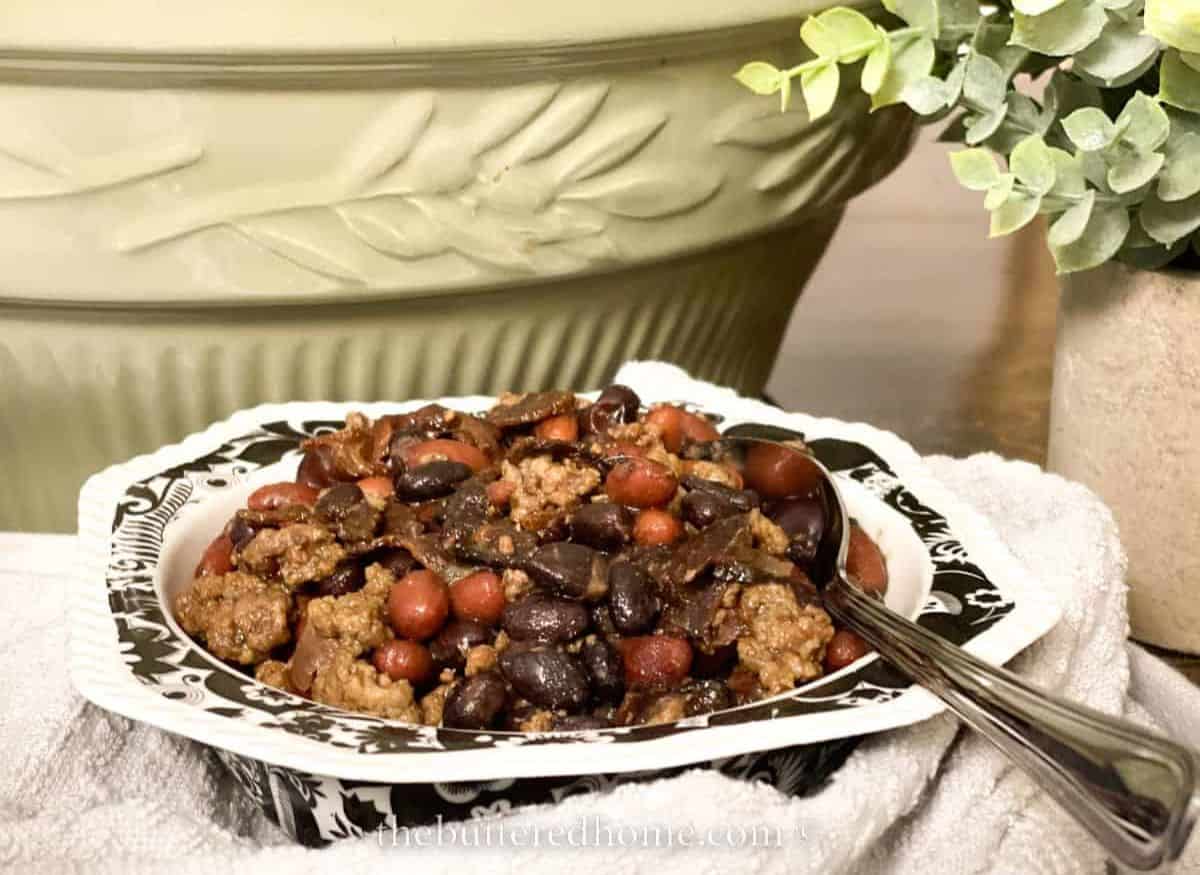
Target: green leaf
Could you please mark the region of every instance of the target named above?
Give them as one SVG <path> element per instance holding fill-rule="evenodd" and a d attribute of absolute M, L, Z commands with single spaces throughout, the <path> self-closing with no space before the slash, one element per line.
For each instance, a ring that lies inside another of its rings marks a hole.
<path fill-rule="evenodd" d="M 1160 88 L 1158 96 L 1160 100 L 1184 110 L 1200 113 L 1200 73 L 1184 63 L 1177 51 L 1167 51 L 1162 57 L 1159 72 Z"/>
<path fill-rule="evenodd" d="M 908 25 L 921 29 L 929 38 L 936 38 L 940 32 L 940 20 L 939 9 L 937 0 L 883 0 L 885 8 L 890 12 L 904 20 Z"/>
<path fill-rule="evenodd" d="M 825 25 L 820 16 L 811 16 L 803 22 L 800 32 L 802 42 L 818 57 L 828 59 L 837 59 L 839 54 L 839 42 L 837 36 Z"/>
<path fill-rule="evenodd" d="M 1003 71 L 1006 80 L 1011 78 L 1021 67 L 1029 56 L 1029 51 L 1019 46 L 1011 45 L 1012 28 L 1009 24 L 996 23 L 986 19 L 980 23 L 972 40 L 971 46 L 975 53 L 989 57 L 997 63 Z"/>
<path fill-rule="evenodd" d="M 1016 180 L 1015 176 L 1009 172 L 1001 175 L 997 183 L 990 188 L 985 198 L 984 205 L 989 212 L 998 208 L 1012 195 Z"/>
<path fill-rule="evenodd" d="M 1189 67 L 1200 72 L 1200 53 L 1193 53 L 1181 52 L 1180 55 L 1181 60 Z"/>
<path fill-rule="evenodd" d="M 1200 228 L 1200 194 L 1183 200 L 1166 202 L 1152 195 L 1142 204 L 1140 216 L 1142 227 L 1151 238 L 1164 245 L 1170 245 Z"/>
<path fill-rule="evenodd" d="M 985 149 L 976 148 L 951 152 L 949 157 L 953 171 L 960 184 L 971 190 L 978 191 L 989 190 L 1001 180 L 1001 171 L 992 153 Z"/>
<path fill-rule="evenodd" d="M 1108 165 L 1100 152 L 1081 152 L 1075 155 L 1087 181 L 1097 188 L 1103 191 L 1108 191 L 1107 175 L 1108 171 Z"/>
<path fill-rule="evenodd" d="M 830 62 L 814 69 L 807 71 L 801 75 L 801 89 L 808 111 L 809 118 L 814 121 L 827 114 L 832 108 L 837 96 L 840 79 L 839 69 L 836 62 Z"/>
<path fill-rule="evenodd" d="M 1077 156 L 1057 148 L 1050 148 L 1050 153 L 1055 165 L 1056 178 L 1052 193 L 1075 197 L 1083 195 L 1087 191 L 1086 179 L 1083 168 L 1082 160 Z"/>
<path fill-rule="evenodd" d="M 764 62 L 751 62 L 742 67 L 734 76 L 736 80 L 755 93 L 761 95 L 769 95 L 778 91 L 782 80 L 787 78 L 781 71 L 772 65 Z"/>
<path fill-rule="evenodd" d="M 1134 191 L 1152 181 L 1164 164 L 1165 156 L 1161 153 L 1136 153 L 1121 157 L 1109 169 L 1107 176 L 1109 186 L 1116 193 L 1120 194 Z"/>
<path fill-rule="evenodd" d="M 1013 6 L 1017 11 L 1029 16 L 1038 16 L 1061 5 L 1065 0 L 1014 0 Z"/>
<path fill-rule="evenodd" d="M 963 85 L 963 96 L 970 104 L 987 109 L 994 109 L 1004 102 L 1008 83 L 1003 71 L 995 61 L 983 55 L 972 53 L 967 60 Z"/>
<path fill-rule="evenodd" d="M 1034 135 L 1026 138 L 1019 143 L 1009 157 L 1009 165 L 1011 170 L 1022 184 L 1038 195 L 1048 193 L 1053 186 L 1056 176 L 1055 162 L 1049 149 L 1041 137 Z"/>
<path fill-rule="evenodd" d="M 1059 274 L 1071 273 L 1095 267 L 1111 259 L 1120 249 L 1130 231 L 1131 224 L 1129 214 L 1125 208 L 1117 206 L 1094 209 L 1082 233 L 1071 243 L 1058 247 L 1050 245 Z"/>
<path fill-rule="evenodd" d="M 1047 238 L 1049 246 L 1053 249 L 1064 247 L 1077 241 L 1083 234 L 1090 218 L 1095 204 L 1095 194 L 1094 190 L 1088 190 L 1082 197 L 1082 199 L 1067 210 L 1056 220 L 1049 230 Z"/>
<path fill-rule="evenodd" d="M 861 86 L 864 92 L 870 95 L 877 93 L 882 86 L 891 63 L 892 54 L 891 41 L 882 30 L 883 37 L 876 46 L 868 55 L 861 74 Z"/>
<path fill-rule="evenodd" d="M 980 0 L 939 0 L 937 7 L 939 22 L 936 37 L 955 46 L 967 35 L 972 35 L 976 32 L 981 20 Z"/>
<path fill-rule="evenodd" d="M 1090 107 L 1100 107 L 1102 103 L 1099 89 L 1093 84 L 1085 81 L 1064 70 L 1058 69 L 1053 74 L 1045 90 L 1043 101 L 1047 113 L 1057 117 L 1065 117 L 1081 108 Z"/>
<path fill-rule="evenodd" d="M 1094 152 L 1106 148 L 1115 141 L 1118 133 L 1116 126 L 1101 109 L 1090 107 L 1086 107 L 1073 112 L 1062 121 L 1063 127 L 1071 141 L 1076 147 L 1086 152 Z"/>
<path fill-rule="evenodd" d="M 872 109 L 878 108 L 902 102 L 905 89 L 912 83 L 930 74 L 935 60 L 936 52 L 933 41 L 927 37 L 916 36 L 901 40 L 892 46 L 892 61 L 880 87 L 872 96 Z"/>
<path fill-rule="evenodd" d="M 1157 194 L 1160 199 L 1169 202 L 1182 200 L 1200 192 L 1200 135 L 1190 131 L 1169 137 L 1165 147 L 1166 158 L 1165 167 L 1159 179 Z"/>
<path fill-rule="evenodd" d="M 1150 152 L 1158 148 L 1167 140 L 1171 125 L 1169 116 L 1158 102 L 1139 90 L 1127 103 L 1116 121 L 1116 127 L 1125 129 L 1120 138 L 1140 152 Z"/>
<path fill-rule="evenodd" d="M 943 110 L 953 102 L 954 96 L 951 86 L 946 82 L 934 76 L 925 76 L 911 83 L 905 89 L 903 95 L 904 102 L 915 112 L 921 115 L 933 115 Z"/>
<path fill-rule="evenodd" d="M 816 16 L 824 30 L 823 38 L 831 40 L 835 48 L 833 54 L 843 63 L 854 63 L 867 56 L 880 41 L 887 39 L 866 16 L 856 10 L 845 7 L 834 7 Z M 823 52 L 818 52 L 822 57 L 827 55 Z M 802 27 L 802 40 L 804 35 Z"/>
<path fill-rule="evenodd" d="M 1194 0 L 1146 0 L 1145 23 L 1146 31 L 1170 47 L 1188 52 L 1200 52 L 1200 10 Z"/>
<path fill-rule="evenodd" d="M 1007 105 L 1005 104 L 985 114 L 969 117 L 966 121 L 966 132 L 965 142 L 969 145 L 978 145 L 992 136 L 998 129 L 1005 119 L 1007 111 Z"/>
<path fill-rule="evenodd" d="M 1014 13 L 1014 26 L 1011 42 L 1046 55 L 1058 57 L 1076 54 L 1084 49 L 1099 37 L 1107 22 L 1107 17 L 1102 7 L 1087 0 L 1066 0 L 1063 4 L 1041 15 L 1029 16 L 1018 12 Z"/>
<path fill-rule="evenodd" d="M 1157 39 L 1143 32 L 1140 20 L 1126 21 L 1112 17 L 1098 39 L 1075 56 L 1072 69 L 1077 73 L 1109 88 L 1126 85 L 1140 77 L 1154 62 L 1159 54 L 1161 46 Z"/>
<path fill-rule="evenodd" d="M 1019 194 L 1013 194 L 1003 203 L 991 212 L 990 234 L 992 238 L 1013 233 L 1028 224 L 1037 215 L 1041 205 L 1041 196 L 1035 196 L 1031 197 Z"/>

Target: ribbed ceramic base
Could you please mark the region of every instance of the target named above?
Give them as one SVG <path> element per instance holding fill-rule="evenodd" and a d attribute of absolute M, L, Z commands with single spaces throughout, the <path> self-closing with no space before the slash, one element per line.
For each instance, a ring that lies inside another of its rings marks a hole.
<path fill-rule="evenodd" d="M 609 273 L 480 293 L 357 304 L 158 310 L 0 306 L 0 464 L 5 472 L 5 500 L 0 503 L 0 530 L 70 530 L 73 525 L 76 495 L 83 478 L 107 465 L 176 440 L 240 408 L 274 400 L 392 400 L 558 386 L 582 389 L 600 386 L 628 358 L 659 358 L 676 362 L 698 376 L 756 394 L 765 384 L 794 304 L 840 219 L 840 210 L 801 225 L 674 260 Z"/>

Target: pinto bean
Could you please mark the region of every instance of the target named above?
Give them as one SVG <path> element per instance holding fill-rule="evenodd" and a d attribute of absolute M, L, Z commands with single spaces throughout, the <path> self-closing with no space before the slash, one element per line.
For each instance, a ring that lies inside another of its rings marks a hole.
<path fill-rule="evenodd" d="M 478 472 L 487 466 L 488 462 L 486 455 L 478 448 L 465 442 L 449 439 L 434 439 L 406 445 L 402 451 L 402 457 L 405 465 L 411 468 L 418 467 L 433 461 L 448 461 L 461 463 L 469 467 L 472 472 Z"/>
<path fill-rule="evenodd" d="M 332 448 L 326 445 L 319 445 L 306 451 L 298 467 L 296 482 L 318 491 L 332 485 L 338 481 Z"/>
<path fill-rule="evenodd" d="M 449 593 L 450 603 L 454 616 L 460 619 L 475 620 L 491 625 L 498 623 L 505 609 L 506 604 L 503 584 L 500 576 L 490 570 L 480 570 L 456 581 L 450 586 Z"/>
<path fill-rule="evenodd" d="M 670 545 L 680 538 L 684 531 L 682 522 L 668 511 L 655 508 L 646 508 L 638 514 L 633 533 L 635 542 L 643 546 Z"/>
<path fill-rule="evenodd" d="M 206 548 L 194 572 L 194 577 L 209 576 L 216 576 L 229 573 L 233 570 L 234 566 L 232 558 L 233 542 L 229 535 L 223 533 L 213 540 Z"/>
<path fill-rule="evenodd" d="M 838 629 L 826 646 L 824 664 L 827 671 L 832 672 L 851 664 L 866 655 L 870 649 L 866 642 L 856 634 L 846 629 Z"/>
<path fill-rule="evenodd" d="M 704 417 L 672 405 L 659 405 L 650 410 L 645 417 L 645 422 L 658 427 L 661 431 L 663 443 L 670 452 L 677 453 L 681 450 L 685 441 L 704 442 L 718 439 L 720 435 L 714 426 Z"/>
<path fill-rule="evenodd" d="M 534 594 L 508 605 L 503 611 L 502 627 L 514 640 L 545 642 L 565 642 L 580 636 L 588 626 L 588 612 L 581 602 L 561 598 Z"/>
<path fill-rule="evenodd" d="M 885 559 L 878 546 L 857 523 L 852 523 L 849 538 L 847 558 L 847 572 L 864 590 L 881 595 L 886 592 L 888 585 L 888 573 Z"/>
<path fill-rule="evenodd" d="M 428 570 L 412 571 L 391 586 L 388 599 L 388 614 L 392 627 L 399 636 L 416 640 L 425 640 L 435 635 L 445 622 L 449 612 L 449 599 L 446 586 L 439 576 Z"/>
<path fill-rule="evenodd" d="M 541 422 L 534 429 L 535 436 L 543 440 L 552 441 L 572 442 L 578 439 L 579 433 L 578 419 L 573 412 L 552 417 Z"/>
<path fill-rule="evenodd" d="M 494 727 L 499 723 L 507 705 L 508 693 L 503 679 L 494 672 L 483 672 L 457 682 L 447 696 L 443 712 L 443 723 L 444 727 L 471 730 L 481 730 Z"/>
<path fill-rule="evenodd" d="M 819 486 L 822 476 L 818 468 L 802 452 L 780 445 L 765 443 L 753 446 L 747 453 L 744 474 L 747 485 L 765 498 L 774 499 L 810 495 Z"/>
<path fill-rule="evenodd" d="M 693 659 L 692 648 L 686 639 L 667 636 L 645 636 L 623 639 L 619 644 L 624 662 L 625 681 L 630 686 L 665 686 L 679 683 L 688 675 Z"/>
<path fill-rule="evenodd" d="M 641 458 L 629 458 L 615 465 L 605 478 L 605 489 L 608 496 L 613 502 L 639 508 L 655 507 L 667 504 L 674 495 L 678 485 L 677 479 L 672 471 L 664 465 L 649 459 Z"/>
<path fill-rule="evenodd" d="M 587 676 L 578 661 L 564 652 L 554 649 L 519 650 L 510 648 L 502 653 L 499 661 L 501 671 L 517 693 L 535 705 L 554 710 L 577 710 L 587 703 L 589 695 Z"/>
<path fill-rule="evenodd" d="M 292 482 L 280 482 L 266 485 L 255 490 L 247 499 L 247 506 L 250 510 L 259 511 L 275 510 L 284 507 L 298 505 L 313 507 L 318 499 L 318 490 L 302 483 Z"/>
<path fill-rule="evenodd" d="M 372 498 L 378 501 L 384 501 L 394 495 L 394 485 L 391 478 L 382 476 L 360 479 L 357 484 L 360 489 L 367 498 Z"/>
<path fill-rule="evenodd" d="M 392 639 L 377 647 L 373 655 L 373 664 L 377 670 L 395 680 L 406 680 L 415 686 L 423 684 L 433 676 L 434 664 L 431 654 L 425 646 L 417 642 L 400 639 Z"/>

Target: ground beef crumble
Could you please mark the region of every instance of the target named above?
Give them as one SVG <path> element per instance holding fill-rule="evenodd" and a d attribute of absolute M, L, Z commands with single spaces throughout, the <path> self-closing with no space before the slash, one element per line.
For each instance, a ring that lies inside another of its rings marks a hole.
<path fill-rule="evenodd" d="M 532 531 L 540 529 L 557 515 L 578 505 L 582 498 L 594 491 L 601 483 L 600 473 L 594 468 L 571 459 L 556 461 L 548 455 L 539 455 L 524 459 L 516 464 L 506 461 L 502 465 L 502 478 L 513 484 L 513 491 L 509 502 L 511 519 L 521 528 Z"/>
<path fill-rule="evenodd" d="M 408 681 L 392 679 L 376 670 L 371 664 L 357 658 L 353 645 L 340 645 L 330 662 L 317 671 L 312 688 L 312 699 L 332 706 L 409 722 L 420 722 L 421 710 L 414 701 L 413 689 Z"/>
<path fill-rule="evenodd" d="M 239 567 L 254 574 L 266 577 L 278 575 L 285 585 L 293 589 L 304 583 L 319 580 L 330 575 L 347 555 L 345 548 L 336 542 L 334 533 L 315 524 L 300 523 L 277 529 L 262 529 L 236 554 Z"/>
<path fill-rule="evenodd" d="M 188 634 L 203 638 L 210 651 L 221 658 L 244 664 L 253 664 L 263 659 L 275 648 L 287 643 L 291 637 L 288 619 L 290 600 L 288 593 L 282 586 L 243 572 L 233 572 L 225 575 L 200 577 L 178 597 L 175 607 L 177 619 Z"/>
<path fill-rule="evenodd" d="M 323 637 L 337 640 L 351 646 L 357 654 L 379 646 L 392 636 L 385 620 L 385 606 L 394 577 L 378 564 L 372 564 L 366 571 L 367 582 L 361 590 L 341 596 L 330 596 L 313 599 L 307 605 L 307 621 L 316 632 Z"/>
<path fill-rule="evenodd" d="M 789 548 L 790 539 L 784 530 L 777 524 L 762 514 L 760 510 L 756 508 L 749 513 L 749 523 L 751 534 L 757 547 L 762 550 L 774 556 L 783 556 Z"/>
<path fill-rule="evenodd" d="M 824 650 L 834 631 L 831 620 L 823 609 L 814 605 L 800 605 L 790 587 L 783 584 L 769 583 L 750 586 L 743 589 L 738 607 L 739 620 L 746 632 L 736 641 L 740 667 L 755 673 L 767 696 L 793 689 L 797 681 L 809 680 L 821 675 Z"/>

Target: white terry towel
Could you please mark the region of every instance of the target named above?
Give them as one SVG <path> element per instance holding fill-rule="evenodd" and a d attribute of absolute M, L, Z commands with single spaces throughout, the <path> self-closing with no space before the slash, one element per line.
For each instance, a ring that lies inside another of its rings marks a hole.
<path fill-rule="evenodd" d="M 315 852 L 292 845 L 243 797 L 209 751 L 189 741 L 116 717 L 84 702 L 70 686 L 65 665 L 65 581 L 72 559 L 73 539 L 56 536 L 0 535 L 0 590 L 8 614 L 0 632 L 0 870 L 15 872 L 207 872 L 223 870 L 351 873 L 389 868 L 411 872 L 591 872 L 714 873 L 732 870 L 760 873 L 1092 873 L 1104 871 L 1104 855 L 1084 833 L 1002 756 L 947 715 L 865 740 L 822 792 L 804 800 L 700 770 L 651 784 L 623 786 L 608 794 L 573 797 L 556 806 L 522 810 L 509 815 L 509 826 L 567 829 L 594 817 L 613 824 L 648 825 L 675 835 L 738 835 L 739 826 L 767 837 L 765 847 L 672 847 L 534 848 L 392 847 L 372 836 Z M 986 517 L 1031 575 L 1054 591 L 1065 611 L 1053 632 L 1013 661 L 1012 667 L 1041 686 L 1094 707 L 1165 728 L 1180 740 L 1200 747 L 1200 691 L 1126 641 L 1124 558 L 1111 514 L 1089 491 L 1028 465 L 985 454 L 964 460 L 929 457 L 929 471 Z M 646 398 L 703 398 L 729 391 L 694 381 L 672 366 L 638 362 L 619 374 Z M 1193 842 L 1177 871 L 1200 871 L 1199 840 Z"/>

